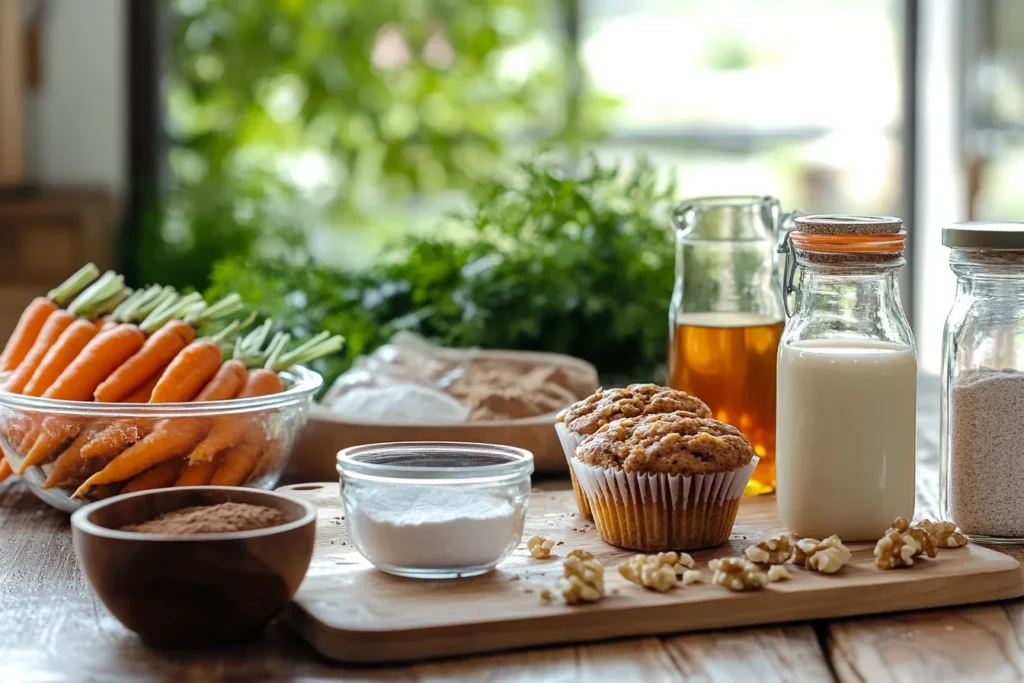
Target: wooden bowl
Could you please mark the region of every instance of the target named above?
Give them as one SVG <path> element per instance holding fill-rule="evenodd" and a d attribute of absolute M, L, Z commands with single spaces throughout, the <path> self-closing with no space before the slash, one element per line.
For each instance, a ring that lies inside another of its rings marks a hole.
<path fill-rule="evenodd" d="M 511 420 L 446 424 L 360 422 L 356 416 L 340 415 L 323 406 L 313 405 L 309 420 L 301 432 L 284 476 L 288 481 L 311 482 L 327 481 L 336 478 L 335 459 L 339 450 L 354 446 L 385 442 L 446 441 L 501 444 L 528 450 L 534 454 L 535 473 L 567 473 L 567 463 L 554 427 L 557 412 Z M 577 358 L 560 354 L 520 351 L 443 349 L 439 355 L 454 360 L 504 360 L 557 366 L 571 371 L 588 385 L 588 393 L 598 389 L 598 372 L 592 364 Z"/>
<path fill-rule="evenodd" d="M 228 642 L 256 634 L 283 610 L 300 585 L 311 560 L 315 537 L 316 507 L 306 502 L 274 492 L 228 487 L 203 486 L 160 489 L 131 494 L 93 503 L 75 512 L 71 517 L 74 547 L 88 580 L 104 604 L 124 626 L 138 634 L 147 644 L 157 647 L 190 647 Z M 116 530 L 125 525 L 143 522 L 163 513 L 182 508 L 231 502 L 268 506 L 282 511 L 290 522 L 266 529 L 216 534 L 182 535 L 127 532 Z"/>

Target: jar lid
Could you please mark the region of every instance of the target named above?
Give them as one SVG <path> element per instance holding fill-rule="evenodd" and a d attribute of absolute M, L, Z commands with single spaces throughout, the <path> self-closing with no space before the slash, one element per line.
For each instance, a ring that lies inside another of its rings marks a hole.
<path fill-rule="evenodd" d="M 942 228 L 942 244 L 952 248 L 1012 250 L 1024 249 L 1024 222 L 994 222 L 979 221 L 958 223 Z"/>
<path fill-rule="evenodd" d="M 846 215 L 837 214 L 824 214 L 803 216 L 795 218 L 795 230 L 809 234 L 832 235 L 882 235 L 899 233 L 902 227 L 902 219 L 892 216 Z"/>

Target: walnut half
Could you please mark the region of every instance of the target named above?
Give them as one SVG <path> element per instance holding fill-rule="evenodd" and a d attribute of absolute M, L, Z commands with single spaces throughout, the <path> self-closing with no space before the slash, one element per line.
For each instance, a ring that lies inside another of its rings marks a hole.
<path fill-rule="evenodd" d="M 544 588 L 541 593 L 542 599 L 549 600 L 556 595 L 567 604 L 577 604 L 583 602 L 595 602 L 603 598 L 605 594 L 604 585 L 604 567 L 588 552 L 574 548 L 563 562 L 563 576 L 556 581 L 553 589 Z"/>
<path fill-rule="evenodd" d="M 680 577 L 695 564 L 691 556 L 685 553 L 665 552 L 654 555 L 645 555 L 639 554 L 619 565 L 618 570 L 620 574 L 630 582 L 661 592 L 665 592 L 676 586 Z"/>
<path fill-rule="evenodd" d="M 825 574 L 832 574 L 837 572 L 852 559 L 852 554 L 842 543 L 838 536 L 833 535 L 822 541 L 809 538 L 802 539 L 797 542 L 793 554 L 793 562 L 799 566 Z"/>
<path fill-rule="evenodd" d="M 709 561 L 708 566 L 714 572 L 712 583 L 728 588 L 734 591 L 759 590 L 765 587 L 769 582 L 768 575 L 757 565 L 737 556 Z"/>
<path fill-rule="evenodd" d="M 953 549 L 966 546 L 968 542 L 966 536 L 956 530 L 956 525 L 952 522 L 935 522 L 926 519 L 918 523 L 916 526 L 930 533 L 935 539 L 938 547 L 944 549 Z"/>
<path fill-rule="evenodd" d="M 527 547 L 531 555 L 535 559 L 542 559 L 550 557 L 551 551 L 556 541 L 535 535 L 530 537 L 526 542 Z"/>
<path fill-rule="evenodd" d="M 747 560 L 763 565 L 780 565 L 789 561 L 793 552 L 792 542 L 788 536 L 781 534 L 764 540 L 745 549 L 744 554 Z"/>

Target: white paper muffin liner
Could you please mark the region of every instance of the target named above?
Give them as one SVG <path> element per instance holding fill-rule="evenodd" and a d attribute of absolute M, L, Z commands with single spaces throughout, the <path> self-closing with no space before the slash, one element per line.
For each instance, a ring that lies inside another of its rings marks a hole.
<path fill-rule="evenodd" d="M 592 519 L 592 515 L 585 495 L 577 480 L 572 463 L 576 450 L 587 436 L 570 431 L 563 422 L 555 422 L 555 429 L 562 447 L 567 462 L 580 515 L 586 519 Z"/>
<path fill-rule="evenodd" d="M 728 472 L 687 476 L 658 473 L 636 473 L 585 464 L 575 457 L 570 457 L 570 464 L 579 486 L 585 494 L 589 508 L 602 539 L 615 546 L 649 552 L 699 549 L 724 543 L 729 538 L 743 492 L 758 462 L 756 455 L 747 465 Z"/>

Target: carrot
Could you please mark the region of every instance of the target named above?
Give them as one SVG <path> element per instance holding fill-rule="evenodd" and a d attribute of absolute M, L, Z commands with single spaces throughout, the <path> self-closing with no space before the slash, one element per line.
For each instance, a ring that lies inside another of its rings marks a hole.
<path fill-rule="evenodd" d="M 234 486 L 242 484 L 253 470 L 259 458 L 261 450 L 258 444 L 247 441 L 229 448 L 223 455 L 221 463 L 217 468 L 210 482 L 211 485 Z"/>
<path fill-rule="evenodd" d="M 198 461 L 211 460 L 216 453 L 239 444 L 248 426 L 252 425 L 250 415 L 225 415 L 215 419 L 210 432 L 189 456 L 190 461 Z M 284 390 L 283 384 L 275 372 L 263 369 L 249 370 L 246 383 L 236 398 L 247 398 L 275 394 Z"/>
<path fill-rule="evenodd" d="M 149 469 L 133 478 L 122 488 L 121 493 L 128 493 L 152 489 L 169 487 L 176 482 L 183 463 L 182 458 L 167 460 Z"/>
<path fill-rule="evenodd" d="M 186 418 L 175 420 L 164 420 L 160 427 L 144 439 L 128 448 L 112 460 L 104 469 L 88 478 L 76 491 L 73 495 L 77 497 L 83 495 L 94 486 L 125 480 L 143 472 L 150 468 L 189 450 L 203 437 L 204 421 Z"/>
<path fill-rule="evenodd" d="M 9 371 L 15 369 L 22 361 L 33 347 L 38 336 L 49 316 L 58 309 L 57 305 L 45 297 L 37 297 L 24 310 L 0 357 L 0 371 Z"/>
<path fill-rule="evenodd" d="M 77 357 L 58 377 L 43 396 L 47 398 L 70 400 L 87 401 L 91 399 L 96 389 L 116 368 L 142 348 L 145 340 L 143 333 L 134 325 L 122 324 L 110 330 L 99 333 L 90 341 Z"/>
<path fill-rule="evenodd" d="M 0 482 L 2 482 L 8 478 L 14 473 L 11 466 L 6 458 L 3 458 L 0 462 Z"/>
<path fill-rule="evenodd" d="M 95 401 L 114 402 L 121 400 L 143 385 L 152 374 L 169 363 L 188 345 L 195 339 L 195 332 L 191 325 L 181 320 L 173 320 L 164 325 L 146 341 L 142 348 L 113 372 L 94 392 Z"/>
<path fill-rule="evenodd" d="M 124 403 L 145 403 L 149 402 L 153 390 L 166 368 L 166 367 L 160 369 L 155 373 L 141 386 L 120 402 Z"/>
<path fill-rule="evenodd" d="M 78 435 L 81 430 L 81 425 L 74 423 L 62 422 L 56 418 L 47 418 L 40 430 L 39 436 L 35 439 L 17 470 L 17 474 L 23 474 L 29 467 L 43 462 L 50 456 L 58 452 L 63 444 Z"/>
<path fill-rule="evenodd" d="M 92 436 L 95 430 L 83 430 L 55 461 L 44 483 L 42 488 L 50 488 L 64 482 L 83 463 L 80 454 L 81 448 Z"/>
<path fill-rule="evenodd" d="M 39 333 L 34 344 L 12 375 L 5 388 L 9 393 L 22 393 L 24 389 L 47 352 L 54 344 L 67 327 L 75 320 L 75 316 L 63 310 L 56 310 L 49 316 Z"/>
<path fill-rule="evenodd" d="M 199 417 L 181 417 L 161 420 L 147 436 L 117 455 L 104 469 L 88 478 L 75 492 L 75 496 L 82 496 L 93 486 L 125 480 L 176 456 L 189 453 L 203 438 L 210 429 L 211 420 Z M 204 401 L 226 400 L 233 397 L 234 385 L 228 381 L 215 381 L 202 391 Z M 225 374 L 231 373 L 230 368 Z"/>
<path fill-rule="evenodd" d="M 176 487 L 185 486 L 200 486 L 209 484 L 218 466 L 218 462 L 215 459 L 210 461 L 188 462 L 181 471 L 177 480 L 172 484 Z"/>
<path fill-rule="evenodd" d="M 164 398 L 170 399 L 169 402 L 224 400 L 234 397 L 244 382 L 245 366 L 238 361 L 225 362 L 198 395 L 192 394 L 190 385 L 181 384 L 176 389 L 182 393 L 165 392 Z M 82 456 L 87 458 L 115 455 L 146 436 L 150 429 L 150 422 L 142 420 L 136 422 L 125 420 L 111 425 L 95 437 L 82 451 Z M 163 375 L 152 380 L 154 388 Z M 151 388 L 149 402 L 153 402 Z"/>
<path fill-rule="evenodd" d="M 192 342 L 174 358 L 154 388 L 150 403 L 174 402 L 168 397 L 186 394 L 196 395 L 213 377 L 221 365 L 222 359 L 222 349 L 216 341 L 209 339 L 201 339 Z"/>
<path fill-rule="evenodd" d="M 24 388 L 24 393 L 29 396 L 41 396 L 52 384 L 61 373 L 79 354 L 97 333 L 96 327 L 85 319 L 79 319 L 70 324 L 46 353 Z"/>

